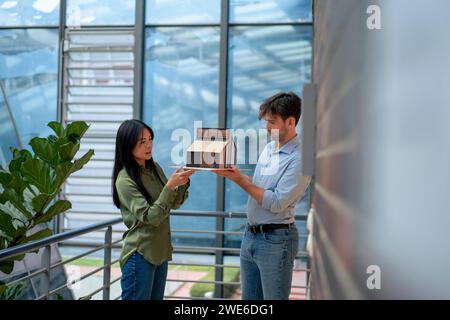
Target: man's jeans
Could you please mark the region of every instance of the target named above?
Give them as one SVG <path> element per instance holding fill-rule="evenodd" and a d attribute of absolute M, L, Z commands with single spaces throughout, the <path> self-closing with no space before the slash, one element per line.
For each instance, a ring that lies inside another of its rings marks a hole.
<path fill-rule="evenodd" d="M 290 295 L 294 260 L 298 250 L 298 242 L 299 238 L 298 231 L 294 223 L 290 229 L 277 229 L 264 233 L 258 233 L 254 234 L 246 229 L 241 246 L 241 254 L 240 258 L 241 272 L 242 298 L 245 300 L 287 300 Z"/>
<path fill-rule="evenodd" d="M 166 260 L 161 266 L 156 266 L 144 259 L 144 257 L 136 251 L 125 263 L 122 268 L 122 277 L 121 281 L 122 293 L 122 300 L 162 300 L 164 296 L 165 285 L 167 277 L 168 263 Z"/>

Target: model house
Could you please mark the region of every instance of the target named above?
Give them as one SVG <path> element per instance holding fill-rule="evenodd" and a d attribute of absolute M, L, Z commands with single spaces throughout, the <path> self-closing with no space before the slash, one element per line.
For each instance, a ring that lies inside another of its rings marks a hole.
<path fill-rule="evenodd" d="M 197 138 L 187 150 L 187 157 L 186 166 L 189 167 L 213 169 L 226 169 L 231 167 L 236 164 L 236 147 L 230 129 L 206 128 L 197 128 Z"/>

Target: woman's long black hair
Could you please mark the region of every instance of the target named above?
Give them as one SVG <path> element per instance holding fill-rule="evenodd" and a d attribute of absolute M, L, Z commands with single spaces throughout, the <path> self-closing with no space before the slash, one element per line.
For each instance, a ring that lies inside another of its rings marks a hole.
<path fill-rule="evenodd" d="M 136 183 L 139 190 L 148 201 L 150 197 L 142 182 L 140 174 L 140 167 L 136 161 L 132 153 L 134 148 L 141 137 L 143 129 L 148 129 L 153 140 L 154 138 L 154 133 L 152 129 L 142 121 L 133 119 L 124 121 L 119 127 L 116 138 L 115 153 L 115 159 L 113 171 L 112 187 L 113 197 L 113 201 L 116 207 L 120 209 L 120 202 L 115 184 L 119 173 L 124 167 L 129 177 Z M 156 167 L 152 158 L 146 161 L 146 167 Z"/>

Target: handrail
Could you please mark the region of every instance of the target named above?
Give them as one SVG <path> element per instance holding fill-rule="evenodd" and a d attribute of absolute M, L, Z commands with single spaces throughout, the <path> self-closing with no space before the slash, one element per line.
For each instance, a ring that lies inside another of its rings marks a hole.
<path fill-rule="evenodd" d="M 0 251 L 0 261 L 15 256 L 41 248 L 45 246 L 64 241 L 75 237 L 114 225 L 123 222 L 122 218 L 118 217 L 110 220 L 98 223 L 58 234 L 53 235 L 44 239 L 29 243 L 24 244 L 1 250 Z M 177 216 L 194 216 L 236 218 L 245 218 L 247 214 L 243 213 L 214 211 L 196 211 L 174 210 L 170 215 Z M 306 220 L 306 216 L 296 216 L 295 219 L 301 221 Z"/>
<path fill-rule="evenodd" d="M 60 242 L 97 230 L 107 228 L 108 226 L 116 224 L 122 222 L 122 217 L 103 222 L 98 223 L 85 227 L 74 230 L 53 235 L 44 239 L 24 244 L 1 250 L 0 251 L 0 261 L 5 259 L 25 253 L 56 243 Z"/>
<path fill-rule="evenodd" d="M 66 288 L 70 285 L 79 282 L 88 277 L 103 270 L 103 286 L 102 286 L 90 294 L 91 296 L 103 290 L 103 300 L 110 300 L 110 286 L 120 280 L 121 277 L 111 280 L 111 266 L 120 259 L 112 261 L 111 254 L 112 246 L 117 243 L 122 241 L 122 239 L 113 242 L 111 238 L 112 232 L 112 226 L 122 222 L 122 217 L 117 218 L 76 229 L 53 235 L 44 239 L 6 249 L 0 250 L 0 261 L 38 249 L 45 248 L 44 256 L 43 256 L 40 269 L 24 278 L 16 279 L 10 284 L 30 278 L 39 274 L 43 274 L 44 278 L 43 290 L 44 294 L 37 298 L 38 300 L 43 299 L 47 299 L 52 295 Z M 60 266 L 84 256 L 90 253 L 101 249 L 105 249 L 104 265 L 96 269 L 69 283 L 50 291 L 50 271 L 56 267 Z M 66 261 L 51 265 L 50 260 L 50 246 L 97 230 L 105 230 L 105 243 L 102 245 Z M 226 218 L 245 218 L 247 214 L 238 212 L 200 211 L 173 210 L 170 215 L 177 216 L 188 216 Z M 209 247 L 187 246 L 175 246 L 173 251 L 178 252 L 203 253 L 225 252 L 232 253 L 239 253 L 239 248 Z M 167 279 L 167 281 L 183 282 L 188 283 L 206 283 L 218 285 L 231 284 L 239 285 L 239 282 L 226 282 L 217 277 L 214 281 L 204 280 Z M 220 264 L 216 264 L 212 265 L 205 264 L 201 266 L 213 266 L 215 269 L 232 267 L 239 268 L 239 266 Z M 310 257 L 306 252 L 300 251 L 296 257 Z M 308 293 L 309 287 L 309 280 L 306 286 L 293 286 L 293 288 L 305 288 Z M 296 216 L 295 220 L 306 220 L 306 216 Z M 194 263 L 180 263 L 180 265 L 201 265 Z M 296 271 L 307 271 L 307 277 L 310 269 L 308 264 L 306 269 Z M 196 230 L 177 230 L 181 232 L 192 232 Z M 216 230 L 212 232 L 223 232 L 225 231 Z"/>

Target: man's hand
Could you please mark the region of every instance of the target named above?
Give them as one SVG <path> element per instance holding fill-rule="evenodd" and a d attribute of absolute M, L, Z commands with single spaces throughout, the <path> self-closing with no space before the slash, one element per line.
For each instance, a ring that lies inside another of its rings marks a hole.
<path fill-rule="evenodd" d="M 234 167 L 233 165 L 232 170 L 214 170 L 213 172 L 220 176 L 221 176 L 232 181 L 236 183 L 238 183 L 240 180 L 245 179 L 246 176 L 241 173 L 239 169 L 235 166 Z"/>

